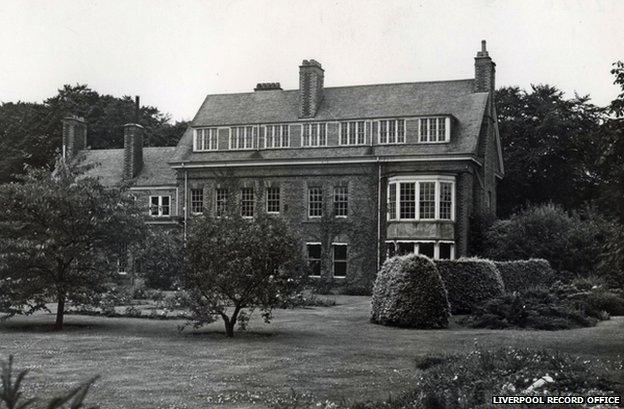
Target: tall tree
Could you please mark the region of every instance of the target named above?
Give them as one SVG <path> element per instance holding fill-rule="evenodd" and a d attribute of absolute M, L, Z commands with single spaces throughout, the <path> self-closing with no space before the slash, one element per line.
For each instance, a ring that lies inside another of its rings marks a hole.
<path fill-rule="evenodd" d="M 559 204 L 568 209 L 576 208 L 595 197 L 599 181 L 593 165 L 600 154 L 600 145 L 595 135 L 604 114 L 604 110 L 590 103 L 590 96 L 577 96 L 566 100 L 562 91 L 548 85 L 534 85 L 529 93 L 514 86 L 500 89 L 496 93 L 496 98 L 506 175 L 499 188 L 499 214 L 506 217 L 528 203 L 537 204 L 552 202 Z"/>
<path fill-rule="evenodd" d="M 65 306 L 67 301 L 88 302 L 96 298 L 113 271 L 120 257 L 126 257 L 125 249 L 141 240 L 145 233 L 145 225 L 140 210 L 131 196 L 118 189 L 106 189 L 95 179 L 83 176 L 84 167 L 58 160 L 55 169 L 31 169 L 16 182 L 0 185 L 0 206 L 3 210 L 0 214 L 0 310 L 10 315 L 27 314 L 46 308 L 46 304 L 51 298 L 58 303 L 55 328 L 62 330 Z"/>

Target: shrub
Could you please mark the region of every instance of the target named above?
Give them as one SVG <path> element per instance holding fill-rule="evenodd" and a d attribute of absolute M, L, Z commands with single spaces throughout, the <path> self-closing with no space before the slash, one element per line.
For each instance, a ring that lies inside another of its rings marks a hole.
<path fill-rule="evenodd" d="M 505 329 L 510 328 L 527 328 L 543 330 L 556 330 L 595 326 L 599 319 L 603 318 L 601 311 L 589 311 L 580 307 L 576 304 L 565 300 L 561 300 L 558 296 L 543 288 L 533 288 L 525 291 L 506 294 L 488 301 L 482 306 L 476 308 L 472 315 L 466 318 L 463 322 L 469 326 L 477 328 Z"/>
<path fill-rule="evenodd" d="M 543 259 L 532 259 L 528 260 L 522 260 L 502 262 L 494 262 L 499 271 L 507 292 L 521 291 L 531 287 L 547 287 L 554 283 L 555 279 L 555 275 L 548 261 Z"/>
<path fill-rule="evenodd" d="M 558 282 L 554 284 L 553 291 L 558 297 L 571 303 L 582 310 L 593 316 L 598 316 L 603 312 L 613 316 L 619 316 L 624 315 L 624 293 L 620 290 L 609 290 L 602 279 L 588 278 L 586 279 L 575 279 L 569 284 Z"/>
<path fill-rule="evenodd" d="M 404 257 L 394 257 L 386 261 L 382 267 L 374 284 L 372 300 L 372 322 L 384 325 L 421 328 L 448 328 L 449 307 L 445 289 L 435 264 L 428 257 L 412 254 Z"/>
<path fill-rule="evenodd" d="M 451 314 L 463 314 L 471 312 L 473 308 L 492 298 L 502 295 L 504 291 L 504 286 L 503 281 L 498 270 L 492 261 L 488 260 L 473 258 L 465 258 L 456 260 L 442 260 L 436 261 L 436 264 L 448 293 L 448 298 L 451 308 Z"/>

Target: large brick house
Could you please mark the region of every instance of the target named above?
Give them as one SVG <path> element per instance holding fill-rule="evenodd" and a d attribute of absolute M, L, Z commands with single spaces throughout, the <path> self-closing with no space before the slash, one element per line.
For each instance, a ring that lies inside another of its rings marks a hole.
<path fill-rule="evenodd" d="M 474 60 L 475 78 L 462 80 L 328 87 L 324 86 L 324 69 L 316 60 L 304 60 L 299 69 L 299 89 L 282 90 L 278 83 L 260 83 L 249 93 L 208 95 L 176 147 L 142 148 L 142 126 L 135 124 L 125 125 L 125 149 L 103 150 L 85 150 L 86 161 L 102 163 L 92 172 L 110 185 L 126 182 L 144 206 L 148 223 L 178 226 L 186 233 L 187 221 L 201 213 L 213 216 L 234 212 L 250 218 L 262 213 L 285 218 L 301 233 L 313 275 L 355 286 L 369 286 L 383 258 L 397 253 L 416 252 L 435 258 L 454 258 L 466 254 L 470 239 L 468 222 L 473 215 L 496 212 L 496 183 L 504 174 L 493 95 L 495 84 L 495 66 L 483 43 Z M 67 118 L 65 149 L 74 152 L 86 147 L 86 129 L 78 118 Z"/>

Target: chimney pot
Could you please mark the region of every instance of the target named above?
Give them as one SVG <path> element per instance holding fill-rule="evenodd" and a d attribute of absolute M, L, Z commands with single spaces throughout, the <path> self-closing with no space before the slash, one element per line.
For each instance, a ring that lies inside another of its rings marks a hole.
<path fill-rule="evenodd" d="M 474 92 L 488 92 L 493 93 L 495 89 L 495 64 L 490 57 L 486 47 L 486 40 L 481 40 L 481 50 L 477 52 L 475 59 L 475 69 Z"/>
<path fill-rule="evenodd" d="M 323 99 L 324 77 L 324 71 L 320 63 L 313 59 L 308 60 L 303 60 L 299 71 L 300 75 L 299 88 L 299 118 L 310 118 L 314 117 Z"/>

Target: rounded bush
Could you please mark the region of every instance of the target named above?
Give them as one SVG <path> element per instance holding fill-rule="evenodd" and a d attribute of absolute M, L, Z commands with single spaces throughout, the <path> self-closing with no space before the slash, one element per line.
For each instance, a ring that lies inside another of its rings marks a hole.
<path fill-rule="evenodd" d="M 554 283 L 555 279 L 555 274 L 548 261 L 544 259 L 532 259 L 528 260 L 521 260 L 501 262 L 494 262 L 500 273 L 507 292 L 511 292 L 522 291 L 532 287 L 548 287 Z"/>
<path fill-rule="evenodd" d="M 449 320 L 449 305 L 445 289 L 435 264 L 429 258 L 419 255 L 411 254 L 406 256 L 389 258 L 383 265 L 374 284 L 372 299 L 372 314 L 371 321 L 378 324 L 414 328 L 447 328 Z"/>
<path fill-rule="evenodd" d="M 473 258 L 464 258 L 456 260 L 437 260 L 436 264 L 445 287 L 447 291 L 452 314 L 465 314 L 469 313 L 476 307 L 491 299 L 499 296 L 504 293 L 504 284 L 502 279 L 500 273 L 493 262 L 489 260 Z"/>

